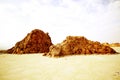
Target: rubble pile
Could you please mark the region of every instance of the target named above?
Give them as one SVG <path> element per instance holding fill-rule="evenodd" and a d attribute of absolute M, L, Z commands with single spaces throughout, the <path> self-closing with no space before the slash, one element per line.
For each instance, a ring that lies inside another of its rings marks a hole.
<path fill-rule="evenodd" d="M 30 33 L 28 33 L 26 37 L 22 40 L 16 43 L 15 46 L 10 49 L 9 49 L 5 52 L 9 53 L 22 54 L 29 53 L 27 54 L 32 53 L 42 53 L 49 52 L 49 48 L 52 44 L 50 36 L 49 37 L 48 33 L 44 33 L 42 30 L 36 29 L 34 30 Z"/>
<path fill-rule="evenodd" d="M 87 54 L 114 54 L 117 52 L 108 46 L 106 46 L 102 44 L 101 43 L 96 41 L 97 42 L 89 40 L 82 36 L 67 36 L 65 40 L 61 43 L 54 45 L 50 46 L 49 52 L 44 54 L 46 56 L 54 56 L 52 57 L 57 56 L 72 55 Z"/>

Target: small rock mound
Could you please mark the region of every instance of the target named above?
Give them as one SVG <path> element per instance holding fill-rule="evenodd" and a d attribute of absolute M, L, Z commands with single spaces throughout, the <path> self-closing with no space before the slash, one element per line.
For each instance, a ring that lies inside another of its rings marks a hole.
<path fill-rule="evenodd" d="M 50 36 L 49 37 L 48 33 L 44 33 L 42 30 L 37 29 L 33 30 L 30 34 L 29 32 L 27 35 L 23 40 L 16 43 L 15 46 L 10 49 L 7 50 L 7 53 L 14 53 L 18 54 L 33 53 L 40 53 L 49 52 L 49 48 L 52 44 Z"/>
<path fill-rule="evenodd" d="M 52 57 L 57 56 L 71 55 L 75 55 L 78 54 L 76 55 L 81 54 L 113 54 L 117 52 L 108 46 L 106 46 L 102 44 L 101 43 L 96 41 L 97 42 L 91 41 L 82 36 L 69 36 L 65 39 L 67 40 L 65 40 L 61 43 L 54 45 L 50 46 L 49 52 L 43 55 L 50 56 L 54 56 Z"/>

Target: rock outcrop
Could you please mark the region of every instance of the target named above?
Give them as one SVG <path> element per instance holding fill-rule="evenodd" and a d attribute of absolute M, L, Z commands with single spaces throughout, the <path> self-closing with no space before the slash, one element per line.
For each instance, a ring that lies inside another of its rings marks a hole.
<path fill-rule="evenodd" d="M 106 46 L 102 44 L 101 43 L 96 41 L 95 43 L 95 41 L 91 41 L 82 36 L 68 36 L 63 42 L 55 45 L 50 46 L 49 52 L 44 54 L 46 56 L 53 56 L 51 57 L 59 56 L 72 55 L 87 54 L 114 54 L 117 52 L 108 46 Z"/>
<path fill-rule="evenodd" d="M 7 53 L 24 54 L 27 53 L 42 53 L 49 52 L 49 48 L 52 44 L 50 36 L 49 37 L 48 33 L 44 33 L 42 30 L 36 29 L 34 30 L 30 33 L 28 33 L 26 37 L 22 40 L 16 43 L 15 46 L 10 49 L 7 50 Z"/>

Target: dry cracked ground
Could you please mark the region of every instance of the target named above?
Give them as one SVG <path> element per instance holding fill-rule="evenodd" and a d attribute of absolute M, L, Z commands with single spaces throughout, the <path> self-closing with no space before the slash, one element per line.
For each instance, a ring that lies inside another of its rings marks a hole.
<path fill-rule="evenodd" d="M 67 56 L 59 58 L 52 58 L 44 56 L 41 55 L 43 54 L 24 54 L 20 55 L 16 54 L 0 54 L 0 80 L 120 80 L 120 54 L 110 55 L 81 55 Z M 113 48 L 118 52 L 120 52 L 120 47 Z"/>

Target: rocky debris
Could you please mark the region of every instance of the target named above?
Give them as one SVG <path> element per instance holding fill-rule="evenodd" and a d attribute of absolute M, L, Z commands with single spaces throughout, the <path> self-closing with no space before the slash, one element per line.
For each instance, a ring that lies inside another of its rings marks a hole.
<path fill-rule="evenodd" d="M 102 44 L 101 43 L 96 41 L 97 42 L 89 40 L 82 36 L 67 36 L 69 37 L 65 37 L 67 38 L 61 43 L 55 45 L 51 45 L 49 51 L 50 52 L 43 54 L 46 56 L 50 56 L 55 57 L 59 56 L 72 55 L 87 54 L 114 54 L 117 52 L 108 46 L 106 46 Z"/>
<path fill-rule="evenodd" d="M 42 53 L 49 52 L 49 48 L 52 44 L 50 36 L 49 37 L 48 33 L 44 33 L 42 30 L 36 29 L 34 30 L 30 33 L 28 33 L 26 37 L 22 40 L 16 43 L 15 46 L 10 49 L 7 50 L 7 53 L 24 54 L 27 53 Z"/>

